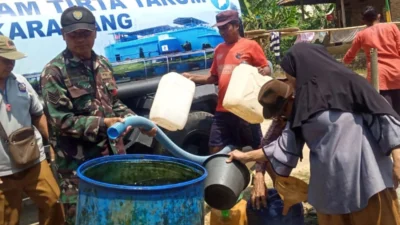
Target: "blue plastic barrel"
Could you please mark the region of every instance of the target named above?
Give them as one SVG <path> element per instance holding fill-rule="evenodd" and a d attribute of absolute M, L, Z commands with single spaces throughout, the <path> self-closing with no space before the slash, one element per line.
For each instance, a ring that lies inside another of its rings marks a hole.
<path fill-rule="evenodd" d="M 87 161 L 78 168 L 77 174 L 80 179 L 76 224 L 95 225 L 121 224 L 128 225 L 152 225 L 167 224 L 204 225 L 204 182 L 207 175 L 206 169 L 198 164 L 186 160 L 164 156 L 150 155 L 134 155 L 118 155 L 102 157 Z"/>
<path fill-rule="evenodd" d="M 304 213 L 303 204 L 299 203 L 292 206 L 289 210 L 288 214 L 284 216 L 282 215 L 283 209 L 283 202 L 279 195 L 275 189 L 268 189 L 267 204 L 267 208 L 262 208 L 259 210 L 253 209 L 251 205 L 251 201 L 248 201 L 247 209 L 246 212 L 248 221 L 248 225 L 304 225 Z"/>

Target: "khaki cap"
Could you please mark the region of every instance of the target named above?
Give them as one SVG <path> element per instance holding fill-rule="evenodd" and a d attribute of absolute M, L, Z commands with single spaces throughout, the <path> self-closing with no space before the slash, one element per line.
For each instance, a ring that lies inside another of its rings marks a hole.
<path fill-rule="evenodd" d="M 17 50 L 15 45 L 13 41 L 7 37 L 5 36 L 0 35 L 0 57 L 2 57 L 11 60 L 16 60 L 21 59 L 26 57 L 26 55 L 18 51 Z"/>

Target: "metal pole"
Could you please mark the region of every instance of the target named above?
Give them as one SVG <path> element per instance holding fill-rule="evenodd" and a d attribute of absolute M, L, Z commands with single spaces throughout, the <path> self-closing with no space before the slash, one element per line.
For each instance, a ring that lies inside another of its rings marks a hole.
<path fill-rule="evenodd" d="M 205 59 L 203 60 L 205 60 L 205 64 L 204 69 L 207 69 L 207 57 L 206 52 L 204 49 L 203 51 Z"/>
<path fill-rule="evenodd" d="M 370 49 L 371 61 L 371 78 L 373 87 L 379 92 L 379 82 L 378 65 L 378 58 L 377 49 L 373 48 Z"/>
<path fill-rule="evenodd" d="M 346 22 L 345 11 L 344 0 L 341 0 L 341 9 L 342 19 L 343 27 L 346 27 Z"/>
<path fill-rule="evenodd" d="M 169 71 L 169 61 L 168 56 L 166 56 L 167 68 L 168 73 Z"/>

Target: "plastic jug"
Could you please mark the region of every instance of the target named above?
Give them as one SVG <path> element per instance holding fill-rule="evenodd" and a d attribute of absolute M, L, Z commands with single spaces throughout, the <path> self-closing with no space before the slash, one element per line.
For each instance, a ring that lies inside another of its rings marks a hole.
<path fill-rule="evenodd" d="M 163 76 L 160 81 L 158 86 L 150 112 L 149 118 L 159 126 L 171 131 L 182 130 L 187 122 L 189 113 L 193 99 L 195 91 L 195 84 L 194 82 L 175 72 L 171 72 Z"/>
<path fill-rule="evenodd" d="M 258 95 L 261 88 L 265 83 L 272 80 L 273 78 L 269 76 L 264 76 L 258 73 L 258 69 L 254 67 L 247 64 L 241 64 L 233 70 L 231 78 L 223 101 L 223 107 L 227 110 L 231 112 L 239 117 L 252 124 L 262 123 L 264 120 L 262 113 L 262 107 L 258 101 Z"/>
<path fill-rule="evenodd" d="M 211 209 L 210 221 L 210 225 L 248 225 L 247 221 L 246 210 L 247 201 L 242 199 L 231 209 L 226 211 L 222 211 L 215 209 Z"/>
<path fill-rule="evenodd" d="M 268 189 L 267 208 L 262 208 L 258 210 L 252 208 L 250 201 L 248 202 L 247 207 L 247 213 L 246 211 L 248 221 L 248 225 L 305 225 L 304 218 L 304 209 L 302 203 L 298 203 L 294 205 L 290 208 L 286 216 L 282 215 L 284 207 L 283 202 L 279 195 L 275 189 Z"/>

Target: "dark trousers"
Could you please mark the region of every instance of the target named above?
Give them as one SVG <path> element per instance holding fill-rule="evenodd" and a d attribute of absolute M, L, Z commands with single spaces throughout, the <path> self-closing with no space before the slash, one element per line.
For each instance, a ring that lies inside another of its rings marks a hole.
<path fill-rule="evenodd" d="M 260 124 L 250 124 L 237 116 L 231 113 L 227 112 L 216 112 L 214 116 L 213 122 L 210 134 L 209 147 L 224 147 L 228 145 L 233 145 L 238 148 L 242 148 L 246 146 L 250 146 L 254 149 L 260 148 L 261 146 L 262 133 Z"/>
<path fill-rule="evenodd" d="M 380 93 L 389 103 L 397 113 L 398 114 L 400 115 L 400 89 L 397 89 L 393 90 L 381 90 Z"/>

